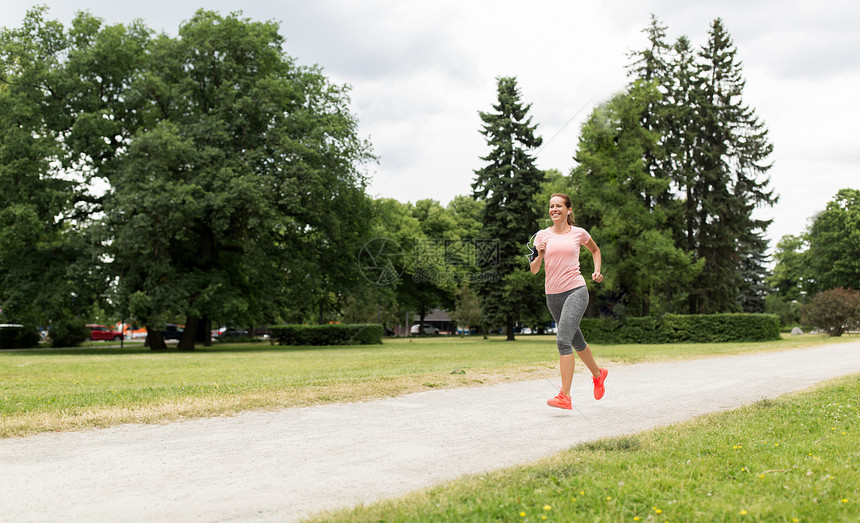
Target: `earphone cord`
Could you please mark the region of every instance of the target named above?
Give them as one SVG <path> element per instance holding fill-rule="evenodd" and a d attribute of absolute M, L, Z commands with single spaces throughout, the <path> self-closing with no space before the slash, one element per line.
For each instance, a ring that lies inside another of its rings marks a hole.
<path fill-rule="evenodd" d="M 534 246 L 533 241 L 538 233 L 539 231 L 530 236 L 530 237 L 526 244 L 527 249 L 529 249 L 529 254 L 525 255 L 530 263 L 537 257 L 537 252 Z M 550 220 L 546 219 L 545 222 Z"/>
<path fill-rule="evenodd" d="M 538 231 L 531 236 L 527 242 L 526 246 L 530 252 L 526 256 L 530 264 L 537 256 L 537 253 L 532 242 L 538 233 Z"/>

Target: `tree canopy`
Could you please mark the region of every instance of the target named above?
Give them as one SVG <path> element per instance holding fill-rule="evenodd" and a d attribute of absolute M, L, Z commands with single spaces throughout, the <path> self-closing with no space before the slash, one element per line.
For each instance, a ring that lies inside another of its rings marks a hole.
<path fill-rule="evenodd" d="M 837 288 L 860 289 L 860 190 L 846 188 L 838 191 L 822 211 L 812 218 L 808 227 L 801 235 L 785 235 L 778 244 L 775 256 L 776 263 L 768 281 L 775 293 L 785 300 L 800 300 L 805 296 L 809 298 L 819 293 Z"/>
<path fill-rule="evenodd" d="M 299 66 L 284 50 L 278 24 L 201 10 L 181 26 L 177 36 L 155 35 L 141 24 L 105 26 L 92 15 L 80 13 L 69 28 L 45 19 L 43 7 L 29 12 L 21 29 L 3 32 L 2 46 L 4 82 L 0 103 L 9 108 L 0 143 L 4 179 L 21 180 L 0 213 L 5 222 L 0 261 L 24 239 L 20 232 L 39 223 L 38 240 L 29 251 L 52 265 L 46 269 L 34 260 L 27 270 L 58 273 L 56 280 L 71 277 L 67 250 L 80 259 L 88 252 L 79 236 L 89 230 L 94 259 L 103 261 L 102 293 L 112 293 L 117 307 L 146 324 L 155 347 L 164 346 L 158 335 L 168 318 L 183 317 L 187 328 L 179 347 L 192 348 L 199 328 L 212 318 L 237 324 L 306 316 L 314 310 L 320 319 L 361 282 L 354 269 L 358 251 L 367 239 L 365 224 L 371 212 L 362 165 L 373 159 L 369 144 L 358 137 L 357 122 L 349 110 L 348 88 L 332 84 L 317 67 Z M 33 303 L 30 281 L 47 281 L 0 266 L 5 282 L 2 300 L 14 311 L 25 295 Z M 83 187 L 97 179 L 109 185 L 104 195 L 94 199 Z M 56 283 L 52 283 L 52 301 L 61 304 Z"/>

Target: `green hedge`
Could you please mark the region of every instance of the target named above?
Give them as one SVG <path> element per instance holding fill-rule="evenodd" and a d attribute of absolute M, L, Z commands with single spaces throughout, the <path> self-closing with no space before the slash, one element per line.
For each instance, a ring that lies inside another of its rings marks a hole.
<path fill-rule="evenodd" d="M 0 349 L 23 348 L 28 348 L 37 347 L 40 339 L 38 329 L 34 326 L 25 325 L 18 327 L 19 326 L 12 327 L 12 326 L 0 328 Z"/>
<path fill-rule="evenodd" d="M 661 317 L 643 317 L 618 320 L 605 318 L 583 319 L 581 323 L 583 334 L 586 340 L 593 343 L 602 344 L 639 343 L 645 344 L 668 343 L 697 343 L 771 341 L 780 339 L 779 325 L 779 316 L 772 314 L 732 314 L 686 315 L 667 314 Z"/>
<path fill-rule="evenodd" d="M 311 346 L 334 345 L 359 345 L 382 344 L 383 328 L 380 324 L 327 324 L 325 325 L 285 325 L 269 327 L 268 331 L 271 339 L 279 345 L 298 345 Z"/>

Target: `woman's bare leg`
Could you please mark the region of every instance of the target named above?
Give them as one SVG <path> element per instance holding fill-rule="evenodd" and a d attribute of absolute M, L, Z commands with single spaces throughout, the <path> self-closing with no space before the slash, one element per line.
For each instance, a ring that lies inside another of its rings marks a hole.
<path fill-rule="evenodd" d="M 559 356 L 561 379 L 562 382 L 561 391 L 570 397 L 570 393 L 575 366 L 575 358 L 573 354 Z"/>
<path fill-rule="evenodd" d="M 594 377 L 598 377 L 600 375 L 600 371 L 598 366 L 593 356 L 590 346 L 586 346 L 584 350 L 576 352 L 579 356 L 579 357 L 591 372 Z"/>

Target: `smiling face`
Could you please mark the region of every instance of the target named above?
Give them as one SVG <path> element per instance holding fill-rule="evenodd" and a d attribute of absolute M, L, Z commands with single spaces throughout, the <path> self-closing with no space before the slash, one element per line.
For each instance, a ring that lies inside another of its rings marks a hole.
<path fill-rule="evenodd" d="M 560 225 L 566 222 L 570 209 L 567 207 L 566 202 L 562 197 L 558 196 L 551 197 L 549 208 L 549 215 L 555 225 Z"/>

